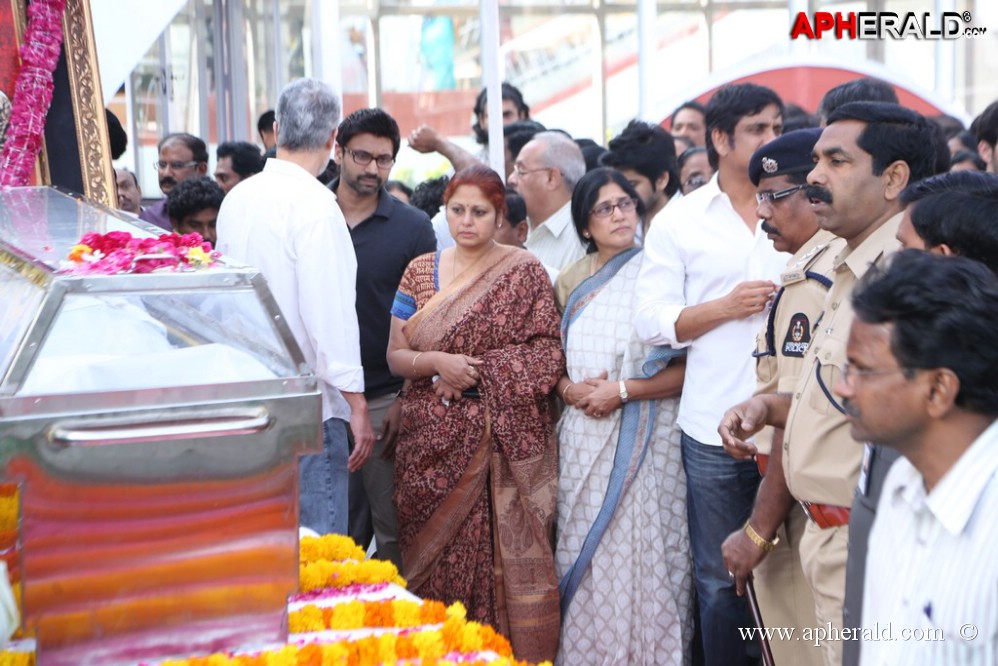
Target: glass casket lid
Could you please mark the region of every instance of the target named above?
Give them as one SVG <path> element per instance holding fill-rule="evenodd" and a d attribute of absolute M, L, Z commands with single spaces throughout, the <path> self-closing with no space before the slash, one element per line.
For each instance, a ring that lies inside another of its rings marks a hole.
<path fill-rule="evenodd" d="M 157 237 L 162 231 L 144 222 L 49 188 L 14 188 L 0 191 L 0 335 L 0 396 L 42 396 L 240 383 L 297 377 L 311 374 L 259 271 L 226 265 L 194 271 L 75 276 L 59 272 L 62 263 L 83 234 L 123 231 L 135 237 Z"/>
<path fill-rule="evenodd" d="M 121 211 L 114 210 L 70 195 L 57 189 L 48 187 L 24 187 L 0 190 L 0 238 L 3 244 L 19 255 L 29 259 L 43 270 L 54 273 L 81 237 L 88 232 L 107 233 L 113 231 L 124 231 L 138 237 L 154 237 L 164 232 L 157 227 Z"/>

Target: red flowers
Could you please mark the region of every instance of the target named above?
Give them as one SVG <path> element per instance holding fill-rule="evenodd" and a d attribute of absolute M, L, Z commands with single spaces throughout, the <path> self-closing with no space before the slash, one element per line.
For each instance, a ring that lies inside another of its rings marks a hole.
<path fill-rule="evenodd" d="M 106 234 L 87 232 L 71 250 L 60 272 L 76 275 L 129 273 L 148 273 L 159 270 L 183 271 L 215 266 L 220 255 L 196 233 L 181 236 L 175 233 L 163 234 L 156 238 L 148 237 L 136 238 L 126 232 L 110 232 Z"/>

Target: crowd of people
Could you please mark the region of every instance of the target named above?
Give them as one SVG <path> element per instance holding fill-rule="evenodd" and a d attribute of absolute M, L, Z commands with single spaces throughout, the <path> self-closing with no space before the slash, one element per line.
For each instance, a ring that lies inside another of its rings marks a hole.
<path fill-rule="evenodd" d="M 322 390 L 324 451 L 301 460 L 300 522 L 320 533 L 346 533 L 400 567 L 414 594 L 464 604 L 470 617 L 507 634 L 518 658 L 560 664 L 755 664 L 770 650 L 778 664 L 998 664 L 998 493 L 998 354 L 993 338 L 998 310 L 998 101 L 966 128 L 953 118 L 928 118 L 900 105 L 890 85 L 864 78 L 830 89 L 813 117 L 759 84 L 731 84 L 673 111 L 666 128 L 634 119 L 604 147 L 537 123 L 517 88 L 503 83 L 504 175 L 424 124 L 407 135 L 410 148 L 446 156 L 454 172 L 411 187 L 389 179 L 403 140 L 399 126 L 384 109 L 360 109 L 342 119 L 338 95 L 320 80 L 300 79 L 287 86 L 258 129 L 269 155 L 247 141 L 220 144 L 212 180 L 204 141 L 184 133 L 163 137 L 156 166 L 164 199 L 142 210 L 135 175 L 117 170 L 119 207 L 167 230 L 200 233 L 225 255 L 260 268 Z M 757 600 L 765 626 L 797 629 L 798 636 L 763 640 L 749 603 Z M 476 101 L 474 132 L 484 146 L 489 121 L 484 90 Z"/>

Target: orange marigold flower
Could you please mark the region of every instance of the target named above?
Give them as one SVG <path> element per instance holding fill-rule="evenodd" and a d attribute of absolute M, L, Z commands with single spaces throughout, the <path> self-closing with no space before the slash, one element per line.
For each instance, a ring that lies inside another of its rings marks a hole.
<path fill-rule="evenodd" d="M 512 650 L 511 645 L 507 638 L 495 631 L 493 627 L 486 625 L 481 627 L 481 638 L 484 650 L 490 650 L 504 657 L 512 657 Z"/>

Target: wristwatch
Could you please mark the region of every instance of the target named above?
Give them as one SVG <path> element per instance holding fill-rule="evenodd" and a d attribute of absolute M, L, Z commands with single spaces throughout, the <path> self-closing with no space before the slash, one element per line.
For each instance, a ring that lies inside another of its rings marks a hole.
<path fill-rule="evenodd" d="M 625 380 L 621 379 L 619 382 L 619 395 L 622 403 L 627 403 L 629 398 L 628 392 L 626 388 Z"/>
<path fill-rule="evenodd" d="M 747 521 L 743 529 L 745 533 L 754 544 L 764 551 L 768 553 L 772 552 L 777 546 L 780 540 L 778 536 L 775 536 L 771 542 L 767 540 L 757 533 L 748 521 Z"/>

